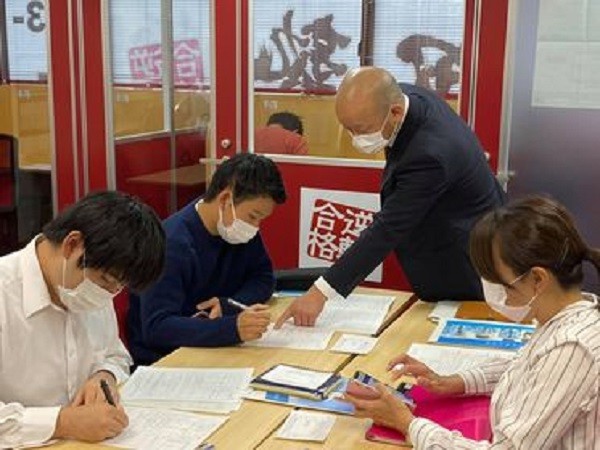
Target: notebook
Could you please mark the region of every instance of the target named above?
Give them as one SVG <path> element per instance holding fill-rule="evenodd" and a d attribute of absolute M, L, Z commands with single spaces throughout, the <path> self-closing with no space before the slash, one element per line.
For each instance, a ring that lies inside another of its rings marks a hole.
<path fill-rule="evenodd" d="M 288 394 L 298 397 L 320 400 L 324 399 L 342 383 L 342 377 L 331 372 L 322 372 L 289 365 L 280 364 L 272 367 L 255 378 L 250 382 L 250 387 L 258 390 Z"/>
<path fill-rule="evenodd" d="M 416 404 L 414 416 L 426 418 L 450 430 L 457 430 L 465 437 L 476 440 L 490 440 L 492 435 L 489 418 L 490 397 L 486 396 L 452 397 L 441 397 L 430 393 L 417 386 L 411 390 L 411 395 Z M 410 446 L 403 434 L 393 429 L 373 424 L 365 434 L 366 440 Z"/>

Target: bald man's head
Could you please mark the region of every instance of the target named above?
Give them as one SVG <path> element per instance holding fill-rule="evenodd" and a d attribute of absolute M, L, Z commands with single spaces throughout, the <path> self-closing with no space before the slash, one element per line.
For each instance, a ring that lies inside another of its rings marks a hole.
<path fill-rule="evenodd" d="M 338 89 L 336 100 L 336 113 L 341 124 L 354 135 L 367 134 L 376 132 L 383 127 L 383 133 L 386 138 L 392 134 L 393 130 L 402 118 L 404 114 L 405 103 L 403 94 L 394 77 L 385 69 L 374 67 L 362 67 L 349 70 Z"/>

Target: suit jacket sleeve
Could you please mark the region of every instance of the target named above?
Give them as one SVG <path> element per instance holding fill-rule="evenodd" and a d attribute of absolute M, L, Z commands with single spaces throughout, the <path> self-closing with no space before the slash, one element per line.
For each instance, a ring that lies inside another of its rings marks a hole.
<path fill-rule="evenodd" d="M 327 272 L 323 278 L 340 294 L 345 297 L 377 267 L 392 250 L 408 240 L 413 232 L 447 189 L 448 180 L 445 168 L 439 160 L 427 154 L 423 155 L 397 168 L 392 175 L 395 188 L 391 193 L 387 194 L 380 211 L 375 215 L 373 223 L 363 231 L 357 240 Z"/>

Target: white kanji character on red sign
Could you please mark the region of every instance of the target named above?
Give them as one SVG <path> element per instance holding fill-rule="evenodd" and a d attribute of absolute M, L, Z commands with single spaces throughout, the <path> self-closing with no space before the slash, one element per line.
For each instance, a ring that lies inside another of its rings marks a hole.
<path fill-rule="evenodd" d="M 355 211 L 349 208 L 345 211 L 347 215 L 343 219 L 346 224 L 342 231 L 342 235 L 346 235 L 349 234 L 358 237 L 362 231 L 368 227 L 373 221 L 373 213 L 365 210 L 361 210 Z"/>
<path fill-rule="evenodd" d="M 329 232 L 324 234 L 320 234 L 318 229 L 312 229 L 308 235 L 308 254 L 313 257 L 330 261 L 335 261 L 339 253 L 339 247 L 335 244 L 336 236 Z"/>

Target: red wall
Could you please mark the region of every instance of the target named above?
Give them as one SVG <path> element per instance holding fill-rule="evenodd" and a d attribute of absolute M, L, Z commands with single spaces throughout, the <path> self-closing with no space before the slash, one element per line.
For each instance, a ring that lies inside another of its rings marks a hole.
<path fill-rule="evenodd" d="M 117 142 L 115 148 L 117 189 L 122 190 L 137 196 L 154 208 L 161 218 L 166 218 L 169 214 L 170 187 L 166 185 L 156 185 L 129 181 L 130 178 L 170 169 L 169 137 L 164 135 L 159 137 L 150 137 L 146 140 L 126 141 Z M 176 136 L 176 167 L 181 167 L 197 164 L 199 159 L 205 155 L 205 143 L 204 136 L 199 133 L 182 133 Z M 177 191 L 177 207 L 181 207 L 204 192 L 204 188 L 178 186 Z"/>
<path fill-rule="evenodd" d="M 503 83 L 505 56 L 505 45 L 507 28 L 508 8 L 508 0 L 483 0 L 480 21 L 480 34 L 478 58 L 478 67 L 475 106 L 474 129 L 484 148 L 490 155 L 490 164 L 495 172 L 497 170 L 502 112 Z"/>
<path fill-rule="evenodd" d="M 272 216 L 261 225 L 261 233 L 276 269 L 298 268 L 299 238 L 300 188 L 305 187 L 379 193 L 381 174 L 381 169 L 364 168 L 329 167 L 283 163 L 278 163 L 285 183 L 288 199 L 285 204 L 277 207 Z M 391 255 L 384 261 L 382 285 L 366 283 L 365 285 L 381 286 L 392 289 L 411 289 L 395 257 Z"/>

